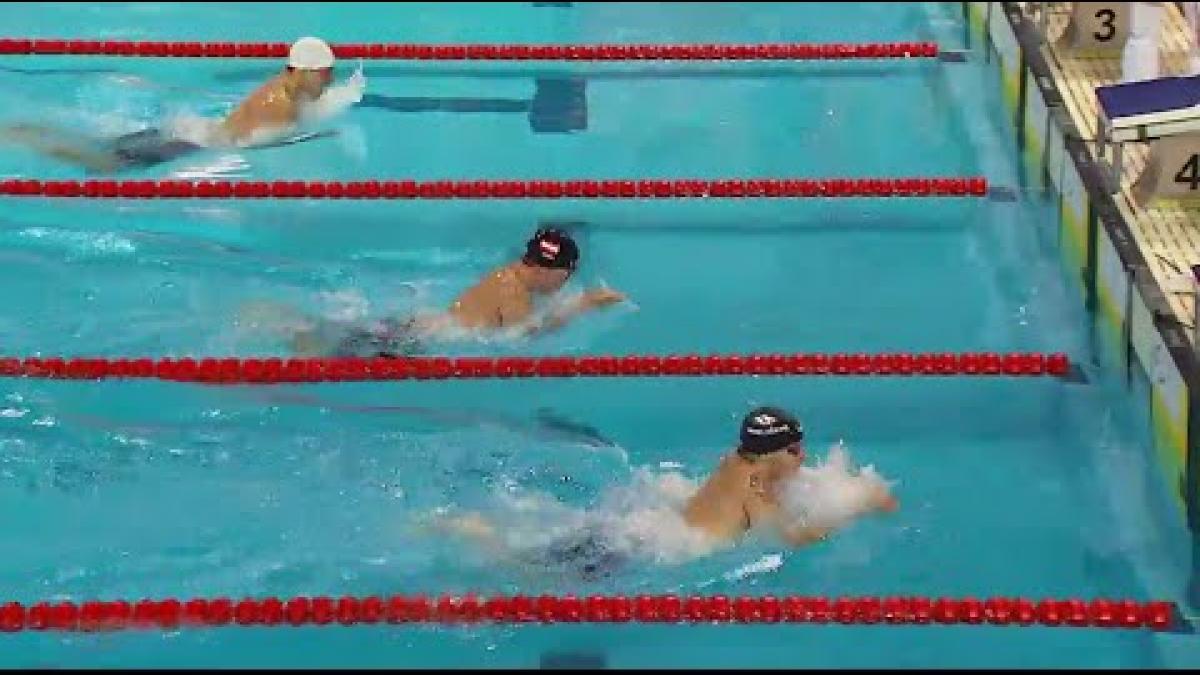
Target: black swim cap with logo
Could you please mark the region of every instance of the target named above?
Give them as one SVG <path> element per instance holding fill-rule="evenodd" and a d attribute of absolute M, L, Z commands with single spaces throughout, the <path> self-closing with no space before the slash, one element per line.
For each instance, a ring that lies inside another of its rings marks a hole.
<path fill-rule="evenodd" d="M 544 228 L 538 230 L 527 243 L 526 252 L 522 259 L 525 264 L 545 268 L 574 270 L 579 257 L 579 250 L 574 240 L 565 231 L 555 228 Z"/>
<path fill-rule="evenodd" d="M 803 439 L 803 430 L 798 420 L 791 414 L 779 408 L 767 406 L 754 409 L 743 419 L 740 434 L 740 450 L 745 453 L 756 455 L 768 454 L 779 451 Z"/>

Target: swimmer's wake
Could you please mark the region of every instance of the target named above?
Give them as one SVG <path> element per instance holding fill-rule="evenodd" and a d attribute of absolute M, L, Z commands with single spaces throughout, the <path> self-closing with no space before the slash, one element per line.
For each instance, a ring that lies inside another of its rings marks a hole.
<path fill-rule="evenodd" d="M 322 131 L 303 133 L 273 141 L 258 144 L 246 147 L 254 149 L 263 149 L 283 147 L 308 141 L 334 137 L 338 135 L 337 130 L 324 130 Z"/>
<path fill-rule="evenodd" d="M 571 442 L 594 448 L 619 448 L 617 444 L 593 427 L 573 421 L 549 409 L 539 409 L 533 422 L 495 414 L 414 406 L 368 405 L 356 405 L 336 404 L 312 395 L 274 392 L 265 394 L 264 398 L 275 403 L 310 406 L 345 412 L 373 414 L 396 414 L 416 417 L 453 426 L 495 427 L 545 439 Z M 251 392 L 258 396 L 259 392 Z"/>

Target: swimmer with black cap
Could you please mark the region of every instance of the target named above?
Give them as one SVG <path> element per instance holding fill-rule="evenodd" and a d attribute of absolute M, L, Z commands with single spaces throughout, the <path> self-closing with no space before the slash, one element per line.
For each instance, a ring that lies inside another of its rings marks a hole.
<path fill-rule="evenodd" d="M 705 534 L 714 549 L 759 528 L 773 529 L 791 546 L 801 546 L 819 541 L 836 529 L 831 526 L 808 526 L 789 523 L 780 504 L 785 482 L 797 474 L 806 459 L 803 428 L 795 416 L 780 408 L 767 406 L 754 409 L 742 420 L 739 445 L 736 450 L 722 458 L 718 467 L 683 507 L 681 515 L 688 526 Z M 629 562 L 629 555 L 616 546 L 602 524 L 591 523 L 539 550 L 518 552 L 515 559 L 524 565 L 572 569 L 581 580 L 589 581 L 609 576 Z M 491 549 L 499 556 L 515 557 L 507 550 L 498 527 L 480 513 L 473 512 L 455 516 L 435 518 L 436 529 L 467 537 Z M 858 508 L 858 517 L 876 511 L 890 512 L 898 509 L 898 502 L 881 483 Z"/>
<path fill-rule="evenodd" d="M 830 533 L 830 528 L 796 526 L 786 523 L 782 513 L 780 496 L 785 482 L 796 474 L 805 461 L 804 431 L 798 419 L 785 410 L 767 406 L 754 409 L 742 420 L 739 445 L 736 450 L 723 457 L 717 469 L 691 498 L 684 509 L 684 519 L 690 525 L 721 541 L 727 541 L 764 526 L 774 528 L 790 544 L 798 546 L 818 541 Z M 867 510 L 894 511 L 899 505 L 889 492 L 881 490 L 872 494 Z"/>
<path fill-rule="evenodd" d="M 527 335 L 558 329 L 584 313 L 622 301 L 625 297 L 620 293 L 607 288 L 590 289 L 554 306 L 545 317 L 535 318 L 537 300 L 557 294 L 576 271 L 580 253 L 575 241 L 565 230 L 554 228 L 541 228 L 527 241 L 524 254 L 521 259 L 491 272 L 473 287 L 462 294 L 451 306 L 448 313 L 459 327 L 471 329 L 495 329 L 514 328 Z"/>
<path fill-rule="evenodd" d="M 307 325 L 292 335 L 292 349 L 298 354 L 322 356 L 398 357 L 421 354 L 427 341 L 446 339 L 460 330 L 511 331 L 520 336 L 530 336 L 559 329 L 582 314 L 620 302 L 626 296 L 609 288 L 595 288 L 551 304 L 546 312 L 538 312 L 538 305 L 558 294 L 576 270 L 580 255 L 578 245 L 566 231 L 555 228 L 541 228 L 529 239 L 521 258 L 492 271 L 458 297 L 444 313 L 423 315 L 377 321 L 364 327 L 338 322 L 300 318 L 274 322 Z M 244 311 L 242 323 L 256 323 L 254 316 L 247 318 Z"/>
<path fill-rule="evenodd" d="M 54 158 L 82 166 L 87 172 L 108 174 L 133 169 L 148 168 L 180 158 L 207 147 L 279 143 L 278 137 L 296 126 L 307 107 L 315 106 L 330 89 L 335 59 L 332 49 L 323 41 L 314 37 L 303 37 L 291 46 L 285 68 L 249 95 L 232 112 L 201 139 L 166 129 L 150 128 L 113 138 L 92 138 L 80 133 L 34 124 L 18 124 L 0 129 L 0 139 L 26 146 Z M 366 80 L 359 71 L 338 88 L 344 98 L 353 102 L 361 99 Z"/>

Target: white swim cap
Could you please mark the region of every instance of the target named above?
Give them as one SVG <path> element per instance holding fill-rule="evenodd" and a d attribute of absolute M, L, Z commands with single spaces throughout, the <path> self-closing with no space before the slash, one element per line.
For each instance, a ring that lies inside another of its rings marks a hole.
<path fill-rule="evenodd" d="M 335 58 L 332 50 L 327 43 L 317 37 L 303 37 L 296 41 L 290 48 L 288 60 L 288 66 L 296 69 L 311 70 L 330 68 L 334 65 Z"/>

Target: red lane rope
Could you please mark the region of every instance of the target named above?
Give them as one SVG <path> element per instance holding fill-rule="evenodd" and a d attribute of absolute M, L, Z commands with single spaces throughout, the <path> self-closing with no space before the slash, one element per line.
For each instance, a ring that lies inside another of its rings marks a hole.
<path fill-rule="evenodd" d="M 828 60 L 908 58 L 936 58 L 939 53 L 938 44 L 931 42 L 892 42 L 888 43 L 834 44 L 781 43 L 775 44 L 399 44 L 362 43 L 330 45 L 337 57 L 382 60 L 495 61 L 620 61 L 643 60 L 695 61 Z M 285 58 L 291 46 L 287 43 L 142 41 L 58 39 L 0 39 L 0 55 L 93 55 L 138 57 Z"/>
<path fill-rule="evenodd" d="M 80 380 L 119 379 L 154 379 L 215 384 L 265 384 L 291 382 L 340 382 L 382 380 L 599 377 L 712 376 L 768 375 L 779 376 L 1043 376 L 1064 377 L 1072 371 L 1067 354 L 1015 353 L 941 353 L 897 354 L 797 354 L 514 357 L 294 358 L 133 358 L 0 358 L 0 377 L 19 377 Z"/>
<path fill-rule="evenodd" d="M 84 198 L 252 199 L 283 198 L 325 199 L 633 199 L 742 198 L 917 197 L 985 197 L 988 193 L 988 181 L 982 177 L 922 177 L 918 178 L 752 179 L 484 180 L 431 180 L 304 181 L 292 180 L 261 181 L 109 180 L 57 180 L 9 179 L 0 181 L 0 195 L 23 197 Z"/>
<path fill-rule="evenodd" d="M 0 632 L 41 631 L 92 631 L 134 629 L 176 629 L 180 627 L 275 626 L 429 623 L 733 623 L 752 624 L 801 623 L 824 624 L 918 624 L 1070 627 L 1178 630 L 1184 622 L 1175 603 L 1164 601 L 1053 599 L 1037 601 L 1019 598 L 966 599 L 910 597 L 845 597 L 834 599 L 811 597 L 640 596 L 635 598 L 604 596 L 477 597 L 374 596 L 362 598 L 346 596 L 341 598 L 319 597 L 274 598 L 162 600 L 38 603 L 29 607 L 16 602 L 0 606 Z"/>

